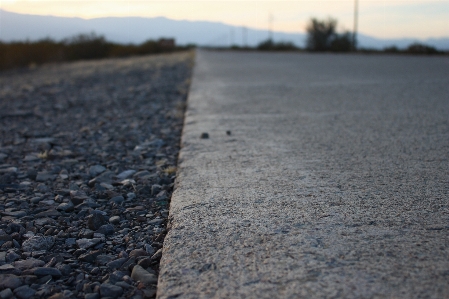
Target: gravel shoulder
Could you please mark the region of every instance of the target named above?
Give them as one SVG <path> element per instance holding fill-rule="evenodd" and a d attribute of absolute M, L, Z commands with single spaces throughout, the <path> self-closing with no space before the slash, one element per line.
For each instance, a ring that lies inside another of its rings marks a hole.
<path fill-rule="evenodd" d="M 165 236 L 169 204 L 174 184 L 185 105 L 193 62 L 193 51 L 176 54 L 49 65 L 34 69 L 7 71 L 0 74 L 0 298 L 135 298 L 151 298 L 155 296 L 162 244 Z"/>

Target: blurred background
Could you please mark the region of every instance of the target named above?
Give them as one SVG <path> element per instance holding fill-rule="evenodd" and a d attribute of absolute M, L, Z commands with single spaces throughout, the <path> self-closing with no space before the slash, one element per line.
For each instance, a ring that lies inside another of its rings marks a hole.
<path fill-rule="evenodd" d="M 95 41 L 98 45 L 108 43 L 107 56 L 123 56 L 165 51 L 195 46 L 241 49 L 296 49 L 332 51 L 337 50 L 381 51 L 394 52 L 409 51 L 412 45 L 418 52 L 433 53 L 449 50 L 449 0 L 432 1 L 428 0 L 386 1 L 358 0 L 292 1 L 220 1 L 214 0 L 192 1 L 114 1 L 92 0 L 86 1 L 0 0 L 0 42 L 3 46 L 0 50 L 5 52 L 5 45 L 13 43 L 31 43 L 41 41 L 73 45 L 80 42 Z M 311 44 L 310 30 L 333 30 L 324 43 L 339 42 L 338 47 L 318 47 Z M 64 50 L 59 50 L 59 59 L 96 58 L 107 54 L 83 55 L 73 54 L 73 48 L 71 54 L 61 54 Z"/>

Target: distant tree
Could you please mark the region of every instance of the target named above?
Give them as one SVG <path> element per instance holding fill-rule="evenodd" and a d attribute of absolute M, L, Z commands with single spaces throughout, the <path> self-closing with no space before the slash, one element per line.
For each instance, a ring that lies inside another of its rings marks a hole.
<path fill-rule="evenodd" d="M 413 54 L 436 54 L 440 52 L 435 48 L 427 45 L 426 45 L 418 43 L 414 43 L 410 45 L 407 47 L 406 52 Z"/>
<path fill-rule="evenodd" d="M 287 51 L 296 50 L 297 48 L 293 43 L 289 42 L 276 42 L 276 43 L 271 39 L 267 39 L 259 44 L 257 47 L 258 50 L 271 51 Z"/>
<path fill-rule="evenodd" d="M 331 51 L 336 52 L 347 52 L 351 51 L 352 47 L 352 35 L 350 32 L 346 32 L 342 34 L 336 34 L 331 41 L 330 48 Z"/>
<path fill-rule="evenodd" d="M 336 35 L 337 20 L 330 18 L 327 20 L 321 21 L 315 18 L 312 18 L 306 28 L 307 34 L 307 41 L 306 48 L 311 51 L 326 51 L 330 50 L 332 41 L 335 39 Z"/>
<path fill-rule="evenodd" d="M 338 21 L 330 17 L 326 20 L 319 20 L 315 18 L 312 18 L 306 28 L 307 34 L 306 46 L 307 50 L 312 51 L 324 51 L 343 52 L 347 52 L 351 51 L 354 47 L 353 42 L 353 36 L 351 32 L 346 32 L 339 35 L 336 30 Z"/>
<path fill-rule="evenodd" d="M 397 46 L 392 45 L 394 46 L 385 47 L 383 50 L 384 52 L 389 53 L 398 53 L 400 51 Z"/>
<path fill-rule="evenodd" d="M 268 39 L 264 41 L 262 41 L 259 45 L 258 43 L 257 49 L 260 50 L 272 50 L 274 47 L 274 43 L 272 39 Z"/>

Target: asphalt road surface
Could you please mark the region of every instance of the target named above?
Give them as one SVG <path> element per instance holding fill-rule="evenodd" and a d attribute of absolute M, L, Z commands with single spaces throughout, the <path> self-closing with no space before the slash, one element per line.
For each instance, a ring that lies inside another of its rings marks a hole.
<path fill-rule="evenodd" d="M 177 182 L 170 209 L 171 229 L 165 242 L 157 298 L 449 298 L 449 57 L 371 55 L 215 52 L 199 51 L 188 101 Z M 209 139 L 199 138 L 207 131 Z"/>

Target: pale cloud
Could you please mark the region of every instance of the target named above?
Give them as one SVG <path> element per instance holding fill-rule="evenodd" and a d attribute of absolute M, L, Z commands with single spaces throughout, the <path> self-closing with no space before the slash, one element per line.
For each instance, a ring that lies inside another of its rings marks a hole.
<path fill-rule="evenodd" d="M 269 15 L 273 15 L 273 29 L 278 31 L 295 32 L 304 32 L 306 24 L 311 17 L 325 18 L 331 16 L 339 20 L 340 30 L 351 30 L 353 25 L 353 16 L 354 0 L 276 1 L 222 1 L 218 0 L 198 1 L 102 1 L 98 0 L 78 1 L 65 1 L 31 0 L 27 1 L 11 0 L 0 0 L 0 5 L 3 9 L 14 12 L 33 14 L 91 18 L 113 16 L 135 16 L 150 17 L 163 16 L 169 18 L 181 20 L 204 20 L 221 22 L 235 25 L 266 29 L 268 25 Z M 360 13 L 359 24 L 359 31 L 363 33 L 384 38 L 392 37 L 415 37 L 419 38 L 449 36 L 449 0 L 443 1 L 415 1 L 359 0 Z"/>

